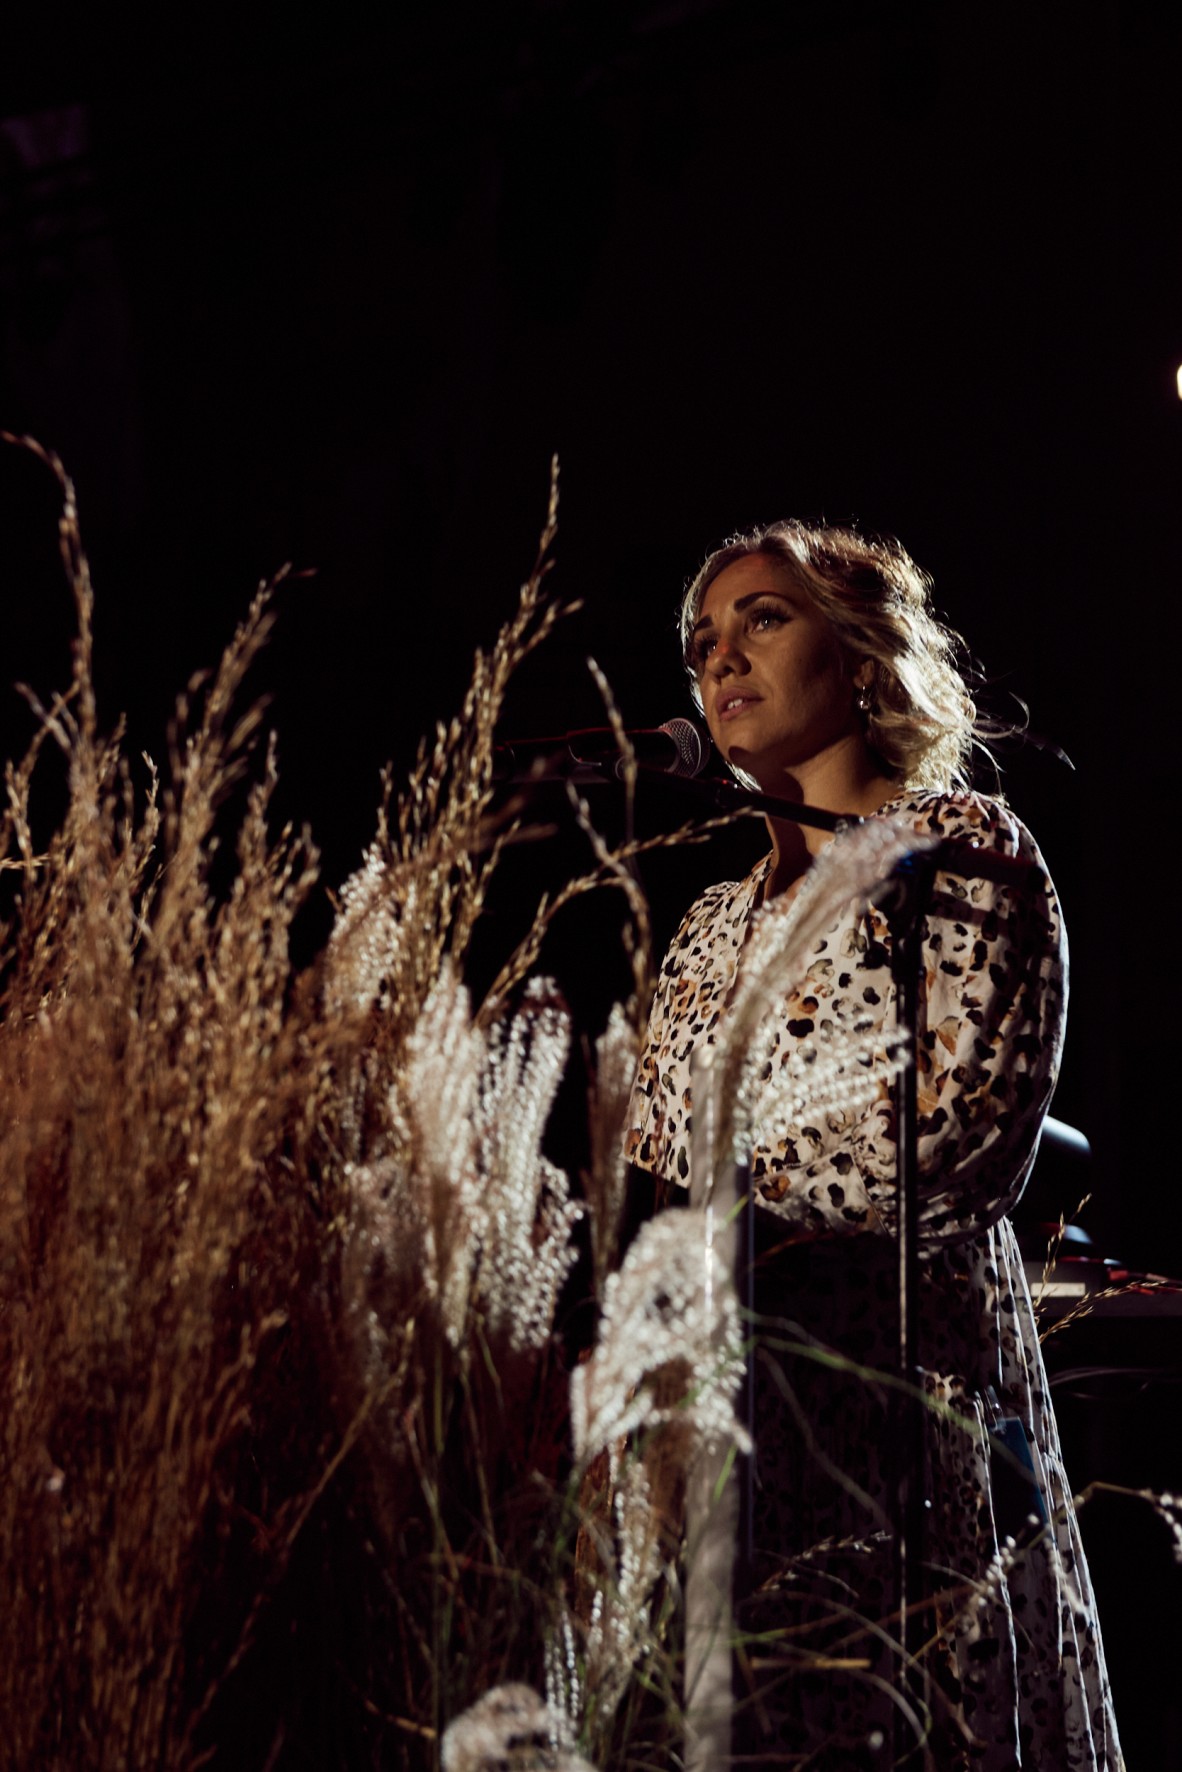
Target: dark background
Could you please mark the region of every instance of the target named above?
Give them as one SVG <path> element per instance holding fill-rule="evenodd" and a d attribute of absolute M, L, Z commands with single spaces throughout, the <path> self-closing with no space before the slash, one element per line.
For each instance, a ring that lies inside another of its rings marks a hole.
<path fill-rule="evenodd" d="M 555 592 L 585 602 L 514 688 L 506 726 L 535 733 L 603 722 L 584 657 L 600 660 L 629 724 L 654 724 L 684 709 L 672 618 L 682 581 L 729 530 L 788 513 L 894 531 L 935 578 L 938 604 L 985 664 L 999 712 L 1016 693 L 1076 770 L 1028 748 L 1006 754 L 1006 790 L 1039 838 L 1061 891 L 1073 944 L 1073 1013 L 1057 1112 L 1092 1141 L 1091 1175 L 1042 1183 L 1055 1210 L 1096 1189 L 1084 1223 L 1130 1266 L 1182 1273 L 1182 1196 L 1164 1108 L 1176 1086 L 1172 856 L 1165 818 L 1177 724 L 1178 467 L 1182 464 L 1179 23 L 1140 5 L 717 4 L 717 0 L 506 0 L 506 4 L 403 4 L 385 22 L 251 7 L 148 28 L 59 11 L 0 68 L 0 422 L 58 450 L 76 481 L 97 584 L 97 678 L 107 724 L 126 711 L 134 744 L 160 755 L 174 697 L 194 668 L 214 662 L 260 579 L 286 560 L 317 572 L 284 588 L 278 634 L 256 676 L 280 735 L 281 811 L 312 823 L 329 885 L 344 879 L 371 834 L 383 761 L 405 773 L 419 735 L 458 707 L 475 646 L 490 642 L 532 560 L 554 450 L 564 472 Z M 55 562 L 55 490 L 34 462 L 0 454 L 0 680 L 49 690 L 66 680 L 71 613 Z M 1148 1763 L 1179 1735 L 1177 1701 L 1155 1698 L 1143 1561 L 1098 1544 L 1117 1682 L 1130 1748 L 1141 1728 Z M 1131 1417 L 1090 1412 L 1084 1473 L 1182 1486 L 1167 1430 L 1174 1393 L 1155 1383 Z M 547 955 L 592 1034 L 627 981 L 602 912 L 557 932 Z M 669 857 L 647 870 L 662 938 L 702 881 L 732 866 L 719 851 Z M 581 852 L 569 833 L 508 871 L 490 920 L 493 935 Z M 6 691 L 0 710 L 5 755 L 27 742 L 32 716 Z M 1165 1359 L 1145 1328 L 1134 1350 L 1104 1342 L 1100 1361 Z M 641 810 L 653 826 L 682 812 L 655 790 Z M 327 922 L 320 909 L 301 937 L 312 952 Z"/>

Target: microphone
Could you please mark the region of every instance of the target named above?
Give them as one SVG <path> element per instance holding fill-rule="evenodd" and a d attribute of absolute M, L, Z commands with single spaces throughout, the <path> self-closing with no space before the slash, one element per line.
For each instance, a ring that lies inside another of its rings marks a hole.
<path fill-rule="evenodd" d="M 494 747 L 494 778 L 500 780 L 541 780 L 615 777 L 622 780 L 625 765 L 616 736 L 610 728 L 589 728 L 551 737 L 514 740 Z M 630 730 L 625 733 L 640 766 L 675 776 L 695 777 L 705 768 L 709 752 L 698 728 L 689 719 L 675 718 L 657 728 Z"/>

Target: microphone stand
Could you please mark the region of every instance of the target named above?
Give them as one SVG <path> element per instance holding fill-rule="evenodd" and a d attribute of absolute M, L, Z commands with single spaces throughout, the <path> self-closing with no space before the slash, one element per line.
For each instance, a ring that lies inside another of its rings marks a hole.
<path fill-rule="evenodd" d="M 896 1026 L 905 1034 L 907 1058 L 895 1081 L 897 1233 L 897 1375 L 901 1383 L 895 1393 L 895 1435 L 896 1473 L 893 1516 L 893 1611 L 897 1616 L 897 1645 L 900 1658 L 900 1683 L 923 1703 L 925 1683 L 912 1663 L 915 1642 L 923 1637 L 913 1629 L 912 1614 L 922 1605 L 922 1577 L 927 1501 L 924 1491 L 924 1431 L 923 1372 L 918 1360 L 919 1204 L 919 1156 L 916 1055 L 924 920 L 931 902 L 937 871 L 986 880 L 1031 892 L 1044 882 L 1038 865 L 957 840 L 944 840 L 928 849 L 917 849 L 897 864 L 881 903 L 890 931 L 891 970 L 896 993 Z M 866 822 L 859 816 L 838 814 L 709 779 L 681 778 L 641 767 L 639 773 L 723 810 L 754 810 L 799 824 L 838 833 Z M 917 1746 L 905 1737 L 906 1725 L 899 1707 L 894 1708 L 896 1764 Z M 743 1517 L 750 1528 L 751 1494 L 744 1497 Z M 747 1407 L 752 1408 L 751 1384 L 747 1384 Z M 754 1419 L 745 1423 L 754 1439 Z"/>
<path fill-rule="evenodd" d="M 896 1027 L 905 1031 L 907 1057 L 893 1085 L 896 1130 L 897 1270 L 897 1368 L 900 1385 L 893 1397 L 896 1426 L 893 1449 L 896 1462 L 893 1521 L 893 1593 L 901 1685 L 922 1701 L 921 1715 L 928 1710 L 925 1678 L 912 1660 L 916 1634 L 910 1612 L 922 1595 L 926 1516 L 930 1503 L 925 1493 L 925 1446 L 922 1369 L 918 1357 L 918 1290 L 919 1286 L 917 1041 L 923 922 L 932 897 L 938 852 L 912 852 L 894 870 L 891 890 L 884 906 L 890 932 L 891 970 L 896 992 Z M 908 1747 L 902 1711 L 893 1710 L 896 1764 L 904 1758 Z"/>
<path fill-rule="evenodd" d="M 862 815 L 836 813 L 800 802 L 778 798 L 711 776 L 683 777 L 652 767 L 638 764 L 638 776 L 713 807 L 717 812 L 738 814 L 749 811 L 837 834 L 868 822 Z M 962 840 L 948 839 L 909 858 L 909 862 L 933 862 L 933 871 L 952 873 L 965 878 L 979 878 L 1015 888 L 1032 890 L 1043 882 L 1042 870 L 1034 863 L 1001 854 Z M 583 772 L 582 779 L 605 781 L 616 779 L 601 770 L 595 777 Z"/>

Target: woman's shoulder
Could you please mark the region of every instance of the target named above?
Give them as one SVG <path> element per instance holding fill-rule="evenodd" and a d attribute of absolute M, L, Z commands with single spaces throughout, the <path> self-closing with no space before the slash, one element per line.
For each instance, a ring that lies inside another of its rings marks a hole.
<path fill-rule="evenodd" d="M 728 925 L 740 930 L 749 916 L 771 859 L 768 855 L 760 860 L 747 876 L 741 879 L 716 882 L 708 886 L 693 902 L 685 914 L 673 944 L 675 948 L 688 946 L 700 932 Z"/>
<path fill-rule="evenodd" d="M 1058 897 L 1043 855 L 1027 827 L 1003 800 L 973 791 L 936 791 L 906 792 L 880 810 L 880 815 L 907 821 L 921 834 L 991 850 L 1032 866 L 1033 897 L 1020 893 L 1049 931 L 1048 940 L 1065 945 Z M 963 878 L 938 875 L 948 894 L 981 907 L 1009 901 L 1006 887 L 970 875 Z"/>
<path fill-rule="evenodd" d="M 881 815 L 907 821 L 924 834 L 976 843 L 1011 854 L 1035 852 L 1034 840 L 1024 824 L 1004 801 L 970 790 L 906 790 L 879 810 Z"/>

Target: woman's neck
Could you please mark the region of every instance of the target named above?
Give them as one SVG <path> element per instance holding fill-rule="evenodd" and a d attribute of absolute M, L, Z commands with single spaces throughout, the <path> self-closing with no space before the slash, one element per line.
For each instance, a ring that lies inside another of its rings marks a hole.
<path fill-rule="evenodd" d="M 900 780 L 885 773 L 877 758 L 863 745 L 859 755 L 847 755 L 840 760 L 844 767 L 803 771 L 764 791 L 775 792 L 777 796 L 828 811 L 862 817 L 870 816 L 900 792 Z M 763 891 L 764 900 L 794 889 L 822 850 L 832 839 L 832 833 L 770 816 L 767 820 L 773 851 L 772 866 Z"/>

